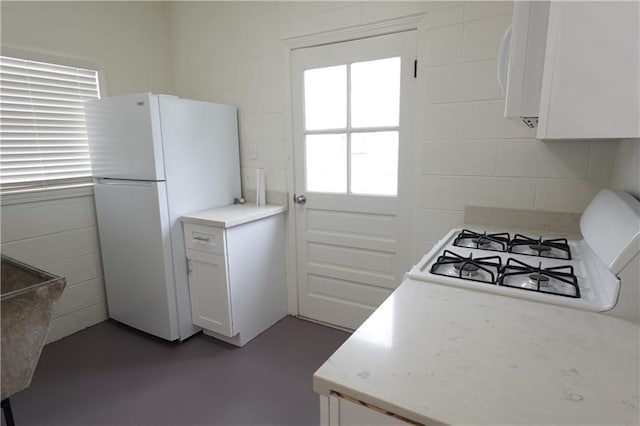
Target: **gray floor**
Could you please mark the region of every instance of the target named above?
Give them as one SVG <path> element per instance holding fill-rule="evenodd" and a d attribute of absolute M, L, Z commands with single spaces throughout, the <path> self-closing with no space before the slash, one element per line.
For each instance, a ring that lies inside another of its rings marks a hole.
<path fill-rule="evenodd" d="M 319 402 L 312 389 L 312 374 L 348 337 L 347 333 L 293 318 L 289 316 L 240 349 L 200 334 L 180 344 L 171 344 L 108 321 L 46 346 L 30 387 L 10 398 L 17 425 L 260 425 L 317 425 L 319 421 Z"/>

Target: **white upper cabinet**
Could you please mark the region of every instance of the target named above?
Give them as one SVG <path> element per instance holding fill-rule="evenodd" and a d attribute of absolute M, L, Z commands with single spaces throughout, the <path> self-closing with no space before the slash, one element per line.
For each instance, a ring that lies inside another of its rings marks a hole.
<path fill-rule="evenodd" d="M 513 7 L 513 13 L 512 22 L 504 36 L 500 48 L 498 75 L 500 87 L 505 93 L 505 118 L 523 122 L 527 127 L 535 127 L 538 121 L 540 99 L 549 13 L 549 1 L 515 1 Z"/>
<path fill-rule="evenodd" d="M 640 134 L 640 3 L 635 1 L 572 2 L 566 1 L 553 1 L 549 11 L 549 23 L 545 55 L 537 137 L 545 139 L 638 138 Z"/>

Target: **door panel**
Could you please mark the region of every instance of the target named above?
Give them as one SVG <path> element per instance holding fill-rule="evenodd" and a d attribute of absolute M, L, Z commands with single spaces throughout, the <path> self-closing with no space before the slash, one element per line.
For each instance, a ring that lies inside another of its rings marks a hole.
<path fill-rule="evenodd" d="M 330 299 L 332 298 L 353 303 L 355 305 L 360 305 L 366 308 L 375 308 L 385 300 L 391 292 L 391 289 L 376 287 L 368 284 L 364 285 L 360 283 L 351 281 L 325 277 L 311 274 L 309 277 L 309 290 L 312 294 Z"/>
<path fill-rule="evenodd" d="M 305 306 L 304 316 L 337 325 L 353 324 L 354 318 L 363 321 L 392 293 L 392 289 L 376 287 L 371 285 L 368 280 L 366 285 L 359 281 L 343 280 L 309 273 L 307 287 L 308 297 L 314 301 Z"/>
<path fill-rule="evenodd" d="M 382 253 L 371 250 L 348 247 L 337 247 L 332 245 L 309 242 L 307 246 L 308 248 L 308 262 L 318 264 L 330 265 L 333 267 L 345 268 L 364 271 L 386 275 L 392 275 L 392 266 L 393 253 Z"/>
<path fill-rule="evenodd" d="M 307 212 L 307 223 L 309 232 L 320 231 L 339 233 L 352 233 L 363 234 L 372 237 L 385 237 L 389 238 L 393 237 L 394 228 L 397 225 L 396 216 L 388 215 L 370 215 L 357 213 L 334 211 L 311 210 Z"/>
<path fill-rule="evenodd" d="M 415 83 L 413 77 L 413 63 L 415 56 L 415 31 L 295 50 L 292 54 L 292 82 L 295 162 L 295 192 L 306 196 L 307 202 L 296 206 L 298 293 L 299 312 L 302 316 L 348 328 L 356 329 L 400 282 L 408 266 L 410 171 L 410 149 L 411 129 L 409 115 Z"/>

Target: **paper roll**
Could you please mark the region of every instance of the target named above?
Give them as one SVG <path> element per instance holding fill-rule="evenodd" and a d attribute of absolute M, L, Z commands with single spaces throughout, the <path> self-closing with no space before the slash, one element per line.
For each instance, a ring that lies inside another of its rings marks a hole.
<path fill-rule="evenodd" d="M 266 205 L 266 189 L 265 178 L 263 169 L 258 168 L 256 171 L 256 205 Z"/>

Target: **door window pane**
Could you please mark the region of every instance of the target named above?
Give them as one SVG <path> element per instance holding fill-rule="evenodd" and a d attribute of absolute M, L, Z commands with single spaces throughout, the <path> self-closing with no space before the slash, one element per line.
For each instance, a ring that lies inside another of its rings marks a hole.
<path fill-rule="evenodd" d="M 304 71 L 305 126 L 307 130 L 341 129 L 346 127 L 347 105 L 347 65 L 340 65 L 331 67 L 312 69 Z"/>
<path fill-rule="evenodd" d="M 398 167 L 398 131 L 389 131 L 387 132 L 359 133 L 353 133 L 351 137 L 351 192 L 355 194 L 378 195 L 384 195 L 393 196 L 397 195 Z"/>
<path fill-rule="evenodd" d="M 399 57 L 394 57 L 378 60 L 354 63 L 351 66 L 351 122 L 353 128 L 388 126 L 399 126 L 400 76 L 401 61 Z"/>
<path fill-rule="evenodd" d="M 346 193 L 347 189 L 347 143 L 346 134 L 325 134 L 323 135 L 307 135 L 305 139 L 306 183 L 306 191 L 315 192 Z"/>

